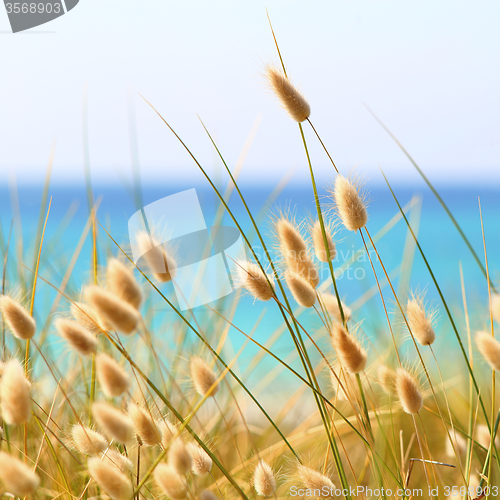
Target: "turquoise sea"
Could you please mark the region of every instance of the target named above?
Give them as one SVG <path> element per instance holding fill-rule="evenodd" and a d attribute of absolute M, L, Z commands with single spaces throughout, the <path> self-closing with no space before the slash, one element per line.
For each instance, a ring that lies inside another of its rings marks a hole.
<path fill-rule="evenodd" d="M 486 279 L 450 220 L 434 196 L 424 184 L 416 187 L 395 187 L 401 205 L 411 204 L 410 218 L 418 234 L 418 239 L 464 336 L 462 291 L 459 264 L 463 269 L 463 276 L 473 329 L 483 329 L 488 323 L 487 307 L 488 292 Z M 59 287 L 84 230 L 89 214 L 86 193 L 83 187 L 54 185 L 48 190 L 52 200 L 40 266 L 40 276 Z M 5 186 L 0 189 L 0 213 L 2 237 L 0 255 L 3 262 L 10 224 L 13 220 L 12 239 L 9 252 L 6 292 L 19 291 L 19 275 L 29 282 L 34 263 L 34 247 L 39 221 L 43 187 L 18 187 L 17 194 Z M 437 188 L 484 263 L 484 254 L 478 203 L 478 196 L 481 200 L 490 273 L 494 282 L 500 282 L 500 190 L 488 187 Z M 404 221 L 399 219 L 377 243 L 379 253 L 395 287 L 404 298 L 408 288 L 425 290 L 429 303 L 438 309 L 438 350 L 453 334 L 436 290 L 421 256 L 413 247 Z M 355 306 L 354 319 L 362 322 L 362 332 L 369 343 L 387 334 L 387 326 L 371 268 L 365 253 L 361 251 L 354 266 L 337 278 L 339 290 L 346 304 Z M 273 246 L 271 215 L 279 209 L 290 209 L 299 221 L 316 213 L 310 184 L 287 186 L 274 201 L 269 200 L 275 186 L 244 186 L 243 190 L 252 213 L 258 217 L 267 242 Z M 129 246 L 127 222 L 139 205 L 132 194 L 122 187 L 94 186 L 94 196 L 99 204 L 98 219 L 120 245 Z M 251 331 L 260 315 L 266 312 L 253 335 L 262 343 L 283 323 L 274 303 L 256 303 L 248 296 L 243 296 L 232 323 L 247 333 Z M 204 185 L 177 184 L 169 186 L 144 186 L 142 194 L 144 205 L 186 189 L 196 188 L 206 223 L 210 227 L 219 204 L 213 192 Z M 388 188 L 380 187 L 369 188 L 369 229 L 373 237 L 383 229 L 399 212 Z M 66 290 L 74 298 L 78 297 L 80 285 L 90 281 L 91 237 L 89 232 L 81 250 Z M 363 247 L 359 235 L 341 229 L 336 236 L 338 255 L 334 262 L 336 269 Z M 44 322 L 55 296 L 55 290 L 40 279 L 37 291 L 35 313 L 38 321 Z M 233 193 L 228 203 L 245 232 L 252 238 L 257 254 L 263 255 L 238 195 Z M 100 261 L 107 254 L 118 254 L 118 250 L 101 229 L 98 241 Z M 157 301 L 155 309 L 163 309 L 156 326 L 161 330 L 176 314 Z M 210 305 L 228 316 L 235 298 L 234 293 Z M 186 314 L 193 321 L 192 312 L 202 326 L 208 313 L 203 305 Z M 301 317 L 306 325 L 314 329 L 321 327 L 318 317 L 308 312 Z M 285 355 L 293 346 L 289 341 L 281 341 L 275 347 L 276 354 Z M 383 289 L 389 312 L 397 310 L 389 287 Z M 236 349 L 245 339 L 236 329 L 230 329 L 230 337 Z M 412 265 L 403 271 L 400 266 L 405 248 Z M 161 288 L 175 303 L 175 296 L 171 283 Z M 330 201 L 327 192 L 321 192 L 323 207 L 328 208 Z M 376 271 L 383 285 L 383 272 L 379 264 L 375 262 Z M 224 225 L 235 226 L 227 213 L 222 221 Z M 63 298 L 58 311 L 67 310 L 68 303 Z M 330 275 L 325 267 L 321 275 L 325 279 Z M 208 320 L 205 327 L 210 330 L 215 324 Z"/>

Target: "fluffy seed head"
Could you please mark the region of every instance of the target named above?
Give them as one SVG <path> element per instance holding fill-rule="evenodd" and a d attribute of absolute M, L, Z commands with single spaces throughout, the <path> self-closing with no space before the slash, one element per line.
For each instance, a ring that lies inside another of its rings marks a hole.
<path fill-rule="evenodd" d="M 70 307 L 71 312 L 75 320 L 86 329 L 93 334 L 101 334 L 103 329 L 105 331 L 111 329 L 111 325 L 106 324 L 104 320 L 98 316 L 97 312 L 89 305 L 81 302 L 73 302 Z"/>
<path fill-rule="evenodd" d="M 108 446 L 107 440 L 99 433 L 81 424 L 77 424 L 73 426 L 71 431 L 72 441 L 75 447 L 81 454 L 94 456 L 95 455 L 99 455 L 105 451 Z"/>
<path fill-rule="evenodd" d="M 406 314 L 410 329 L 417 341 L 424 346 L 431 345 L 435 339 L 435 333 L 432 324 L 432 314 L 427 314 L 424 307 L 423 300 L 416 296 L 414 296 L 407 301 Z"/>
<path fill-rule="evenodd" d="M 78 322 L 64 318 L 58 318 L 55 323 L 56 328 L 61 336 L 66 340 L 67 340 L 71 347 L 76 350 L 80 354 L 86 356 L 94 353 L 97 346 L 97 342 L 95 336 L 78 323 Z"/>
<path fill-rule="evenodd" d="M 335 487 L 332 481 L 326 476 L 310 468 L 300 465 L 299 464 L 297 472 L 300 479 L 304 485 L 307 489 L 318 490 L 321 494 L 321 498 L 332 498 Z"/>
<path fill-rule="evenodd" d="M 157 422 L 157 426 L 160 432 L 162 441 L 162 447 L 167 448 L 175 435 L 176 435 L 176 427 L 168 420 L 165 419 Z"/>
<path fill-rule="evenodd" d="M 467 443 L 465 439 L 461 435 L 454 432 L 450 429 L 450 435 L 453 442 L 453 446 L 447 435 L 446 439 L 446 455 L 449 457 L 455 457 L 455 449 L 459 455 L 465 453 L 467 449 Z"/>
<path fill-rule="evenodd" d="M 396 391 L 396 372 L 388 367 L 384 365 L 379 365 L 377 371 L 378 377 L 378 381 L 384 390 L 388 394 L 394 394 Z"/>
<path fill-rule="evenodd" d="M 491 303 L 492 301 L 491 308 L 493 317 L 496 321 L 496 322 L 500 324 L 500 294 L 493 294 L 491 298 Z"/>
<path fill-rule="evenodd" d="M 475 440 L 481 445 L 485 448 L 489 448 L 490 443 L 491 439 L 491 435 L 487 425 L 483 424 L 479 424 L 476 428 L 475 435 Z M 494 443 L 497 448 L 500 444 L 500 440 L 497 434 Z"/>
<path fill-rule="evenodd" d="M 137 310 L 129 304 L 112 293 L 104 289 L 94 285 L 90 285 L 85 288 L 84 295 L 87 302 L 97 311 L 99 316 L 103 318 L 107 322 L 111 324 L 114 329 L 126 334 L 130 334 L 136 329 L 139 318 Z"/>
<path fill-rule="evenodd" d="M 103 428 L 106 434 L 121 443 L 126 443 L 132 439 L 134 434 L 134 428 L 132 422 L 128 416 L 118 409 L 113 407 L 106 403 L 100 402 L 92 403 L 92 413 L 96 422 Z"/>
<path fill-rule="evenodd" d="M 36 325 L 35 321 L 23 307 L 20 303 L 8 296 L 2 296 L 0 299 L 0 306 L 4 319 L 12 333 L 21 340 L 31 339 L 34 335 L 36 331 Z"/>
<path fill-rule="evenodd" d="M 127 476 L 108 460 L 102 460 L 96 457 L 88 460 L 88 469 L 91 476 L 96 482 L 106 493 L 113 500 L 130 500 L 133 492 L 132 485 Z"/>
<path fill-rule="evenodd" d="M 245 289 L 256 299 L 263 301 L 269 301 L 274 295 L 274 278 L 272 275 L 264 273 L 260 267 L 256 264 L 248 262 L 238 262 L 237 267 L 238 277 Z"/>
<path fill-rule="evenodd" d="M 260 460 L 254 472 L 253 480 L 253 484 L 256 491 L 259 496 L 269 497 L 273 495 L 276 489 L 276 481 L 274 473 L 271 467 L 264 461 Z"/>
<path fill-rule="evenodd" d="M 476 335 L 476 343 L 480 352 L 493 370 L 498 371 L 500 370 L 500 342 L 499 342 L 487 332 L 478 332 Z"/>
<path fill-rule="evenodd" d="M 328 259 L 327 251 L 326 250 L 320 221 L 318 220 L 311 226 L 311 234 L 316 255 L 318 259 L 322 262 L 328 262 L 328 260 L 334 260 L 336 256 L 336 247 L 333 241 L 332 233 L 329 227 L 325 226 L 325 230 L 327 245 L 330 255 L 330 259 Z"/>
<path fill-rule="evenodd" d="M 310 115 L 310 107 L 307 101 L 282 71 L 273 66 L 269 65 L 266 68 L 266 75 L 268 83 L 271 89 L 279 99 L 283 107 L 288 113 L 293 120 L 300 123 L 306 120 Z"/>
<path fill-rule="evenodd" d="M 130 404 L 128 408 L 128 412 L 133 422 L 137 434 L 145 445 L 150 446 L 154 446 L 161 443 L 161 435 L 159 430 L 157 427 L 155 422 L 147 411 L 143 408 L 135 404 Z"/>
<path fill-rule="evenodd" d="M 291 221 L 282 217 L 276 221 L 276 230 L 278 237 L 280 250 L 283 256 L 286 266 L 291 270 L 300 275 L 311 283 L 315 288 L 319 283 L 319 274 L 317 269 L 312 260 L 308 255 L 306 243 L 299 230 Z"/>
<path fill-rule="evenodd" d="M 110 449 L 106 451 L 104 457 L 103 455 L 103 460 L 108 460 L 112 464 L 123 472 L 131 472 L 134 468 L 134 464 L 128 458 L 117 451 L 117 450 Z"/>
<path fill-rule="evenodd" d="M 368 218 L 364 196 L 360 194 L 359 186 L 354 181 L 339 174 L 336 178 L 333 192 L 333 196 L 335 201 L 337 212 L 344 226 L 349 230 L 356 231 L 366 225 Z"/>
<path fill-rule="evenodd" d="M 115 397 L 119 396 L 128 390 L 130 386 L 130 381 L 129 377 L 123 368 L 112 358 L 108 355 L 100 352 L 96 357 L 96 365 L 97 377 L 102 389 L 106 396 L 111 397 Z"/>
<path fill-rule="evenodd" d="M 207 363 L 201 358 L 196 356 L 191 358 L 190 365 L 191 376 L 196 390 L 200 396 L 205 396 L 213 385 L 217 380 L 217 376 Z M 212 390 L 210 396 L 215 396 L 219 389 L 219 385 L 217 383 Z"/>
<path fill-rule="evenodd" d="M 23 424 L 29 420 L 31 412 L 31 398 L 30 400 L 31 385 L 25 375 L 25 371 L 20 362 L 15 359 L 12 359 L 4 364 L 3 373 L 0 385 L 0 396 L 2 416 L 6 423 L 13 425 Z"/>
<path fill-rule="evenodd" d="M 116 258 L 112 258 L 108 263 L 106 274 L 106 279 L 109 289 L 117 296 L 137 309 L 139 308 L 142 302 L 142 294 L 141 289 L 135 278 L 132 270 L 126 265 Z"/>
<path fill-rule="evenodd" d="M 164 493 L 173 500 L 184 500 L 187 496 L 187 487 L 184 478 L 178 474 L 172 466 L 162 463 L 160 463 L 156 468 L 154 472 L 154 478 L 157 484 Z"/>
<path fill-rule="evenodd" d="M 396 374 L 396 388 L 397 394 L 404 411 L 410 414 L 417 414 L 421 409 L 423 405 L 423 398 L 417 381 L 409 372 L 402 368 L 398 368 Z"/>
<path fill-rule="evenodd" d="M 4 492 L 7 492 L 21 498 L 31 494 L 35 491 L 39 484 L 40 480 L 36 473 L 33 472 L 32 469 L 18 459 L 11 456 L 4 452 L 0 452 L 0 481 L 3 482 L 5 488 Z"/>
<path fill-rule="evenodd" d="M 367 354 L 356 339 L 346 331 L 344 327 L 339 323 L 334 323 L 332 327 L 331 334 L 332 342 L 340 362 L 350 374 L 355 374 L 363 371 L 366 365 L 367 358 Z"/>
<path fill-rule="evenodd" d="M 191 456 L 182 438 L 176 437 L 172 442 L 168 451 L 168 462 L 175 470 L 179 475 L 185 475 L 189 473 L 192 467 L 192 461 Z"/>
<path fill-rule="evenodd" d="M 209 490 L 203 490 L 199 495 L 199 500 L 218 500 L 218 498 L 214 493 Z"/>
<path fill-rule="evenodd" d="M 202 476 L 210 472 L 212 465 L 212 460 L 202 447 L 195 443 L 189 443 L 187 446 L 192 462 L 192 471 L 195 475 Z"/>
<path fill-rule="evenodd" d="M 311 285 L 309 281 L 294 271 L 288 270 L 285 273 L 285 280 L 287 285 L 298 304 L 304 307 L 312 307 L 316 301 L 316 293 L 315 288 Z"/>
<path fill-rule="evenodd" d="M 328 293 L 324 293 L 320 295 L 324 305 L 332 320 L 342 323 L 342 319 L 339 307 L 337 298 L 335 295 Z M 344 315 L 346 321 L 352 318 L 352 312 L 350 308 L 342 302 L 341 302 Z"/>
<path fill-rule="evenodd" d="M 156 280 L 163 283 L 168 282 L 175 278 L 177 265 L 176 261 L 172 255 L 166 251 L 163 245 L 159 244 L 157 240 L 151 235 L 145 232 L 140 232 L 137 236 L 137 244 L 141 254 L 153 275 Z"/>

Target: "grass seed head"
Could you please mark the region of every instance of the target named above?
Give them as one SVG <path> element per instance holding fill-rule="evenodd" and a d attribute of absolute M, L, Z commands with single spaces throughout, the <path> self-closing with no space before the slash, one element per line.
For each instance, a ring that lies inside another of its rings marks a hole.
<path fill-rule="evenodd" d="M 207 474 L 211 471 L 212 465 L 212 460 L 202 447 L 195 443 L 189 443 L 187 446 L 192 462 L 192 471 L 195 475 L 199 476 L 203 476 Z"/>
<path fill-rule="evenodd" d="M 142 302 L 142 293 L 141 288 L 135 278 L 132 269 L 116 258 L 112 258 L 108 262 L 106 273 L 106 281 L 109 288 L 114 294 L 138 310 Z"/>
<path fill-rule="evenodd" d="M 332 320 L 342 323 L 342 319 L 339 307 L 337 298 L 335 295 L 328 293 L 322 293 L 321 297 L 324 306 L 326 310 L 329 314 Z M 352 316 L 352 312 L 350 308 L 341 301 L 343 311 L 346 322 L 350 320 Z"/>
<path fill-rule="evenodd" d="M 435 334 L 432 323 L 432 314 L 426 313 L 422 298 L 413 295 L 407 302 L 406 313 L 407 318 L 410 329 L 416 339 L 422 346 L 429 346 L 435 341 Z"/>
<path fill-rule="evenodd" d="M 97 432 L 82 424 L 77 424 L 72 427 L 71 433 L 72 441 L 75 447 L 82 455 L 91 456 L 96 456 L 102 454 L 108 446 L 108 443 L 104 436 Z"/>
<path fill-rule="evenodd" d="M 108 449 L 102 459 L 108 461 L 123 472 L 127 473 L 133 471 L 134 465 L 131 460 L 116 450 L 112 449 Z"/>
<path fill-rule="evenodd" d="M 366 225 L 368 217 L 364 195 L 360 193 L 359 185 L 353 180 L 345 177 L 339 174 L 336 178 L 333 193 L 334 198 L 338 215 L 346 228 L 352 231 L 357 231 Z"/>
<path fill-rule="evenodd" d="M 108 460 L 102 460 L 96 457 L 90 459 L 88 462 L 88 469 L 91 476 L 112 500 L 130 500 L 133 492 L 132 485 L 127 476 Z"/>
<path fill-rule="evenodd" d="M 169 446 L 173 438 L 177 433 L 175 425 L 168 420 L 164 419 L 157 422 L 157 426 L 160 432 L 162 445 L 165 449 Z"/>
<path fill-rule="evenodd" d="M 257 300 L 266 301 L 270 300 L 274 295 L 274 277 L 271 275 L 263 272 L 261 268 L 256 264 L 248 262 L 238 262 L 237 269 L 239 279 L 245 289 Z"/>
<path fill-rule="evenodd" d="M 500 342 L 495 339 L 490 333 L 484 332 L 478 332 L 476 335 L 476 343 L 479 350 L 482 355 L 488 363 L 493 370 L 498 371 L 500 370 Z"/>
<path fill-rule="evenodd" d="M 130 379 L 128 375 L 125 371 L 115 360 L 105 353 L 99 353 L 96 357 L 96 367 L 97 377 L 102 389 L 106 396 L 110 397 L 118 397 L 128 390 L 130 386 Z"/>
<path fill-rule="evenodd" d="M 288 270 L 285 273 L 285 280 L 289 289 L 297 303 L 302 306 L 308 308 L 313 306 L 316 301 L 316 291 L 309 281 L 294 271 Z"/>
<path fill-rule="evenodd" d="M 149 234 L 146 232 L 142 232 L 137 235 L 137 244 L 141 254 L 153 275 L 156 280 L 162 283 L 168 282 L 175 278 L 177 265 L 174 256 L 167 252 L 163 245 L 159 244 L 153 235 Z"/>
<path fill-rule="evenodd" d="M 100 402 L 96 402 L 92 404 L 92 413 L 97 424 L 102 427 L 107 435 L 112 438 L 121 443 L 126 443 L 132 439 L 134 435 L 134 428 L 131 419 L 120 410 L 106 403 Z"/>
<path fill-rule="evenodd" d="M 330 257 L 328 258 L 324 239 L 320 221 L 317 219 L 311 228 L 311 234 L 314 247 L 315 253 L 318 259 L 322 262 L 326 263 L 326 262 L 334 260 L 336 256 L 336 248 L 330 228 L 325 225 L 325 232 L 328 250 L 329 250 Z"/>
<path fill-rule="evenodd" d="M 276 479 L 274 473 L 272 469 L 267 463 L 262 460 L 260 460 L 254 472 L 253 479 L 253 484 L 256 491 L 259 496 L 269 497 L 273 495 L 276 489 Z"/>
<path fill-rule="evenodd" d="M 76 321 L 64 318 L 58 318 L 55 323 L 56 328 L 61 336 L 66 340 L 67 340 L 71 347 L 76 350 L 80 354 L 86 356 L 93 354 L 96 350 L 97 345 L 97 341 L 94 335 Z"/>
<path fill-rule="evenodd" d="M 86 300 L 97 312 L 99 316 L 112 326 L 112 328 L 125 334 L 130 334 L 136 329 L 139 319 L 139 315 L 136 309 L 126 302 L 109 291 L 94 285 L 90 285 L 85 288 L 84 292 L 84 296 Z"/>
<path fill-rule="evenodd" d="M 338 359 L 342 365 L 346 369 L 348 373 L 355 374 L 363 371 L 366 365 L 367 359 L 367 355 L 366 351 L 354 337 L 348 333 L 340 323 L 334 323 L 332 327 L 331 334 L 332 342 L 337 354 Z"/>
<path fill-rule="evenodd" d="M 192 380 L 195 388 L 199 395 L 203 397 L 208 393 L 210 389 L 217 381 L 217 376 L 208 364 L 202 358 L 195 356 L 190 359 L 190 368 Z M 213 387 L 210 396 L 215 396 L 219 389 L 219 385 L 218 384 Z"/>
<path fill-rule="evenodd" d="M 187 486 L 183 476 L 180 476 L 171 465 L 160 463 L 156 468 L 154 472 L 154 478 L 156 483 L 165 494 L 173 500 L 184 500 L 188 494 Z"/>
<path fill-rule="evenodd" d="M 273 91 L 280 101 L 283 107 L 288 113 L 293 120 L 299 123 L 305 121 L 310 115 L 310 107 L 307 101 L 295 86 L 290 81 L 286 75 L 281 70 L 269 64 L 266 68 L 266 75 L 269 87 Z"/>
<path fill-rule="evenodd" d="M 3 482 L 5 488 L 4 493 L 10 493 L 18 497 L 22 498 L 33 493 L 37 488 L 40 482 L 39 478 L 35 472 L 26 464 L 4 452 L 0 452 L 0 481 Z"/>
<path fill-rule="evenodd" d="M 214 493 L 209 490 L 203 490 L 199 495 L 199 500 L 218 500 L 218 498 Z"/>
<path fill-rule="evenodd" d="M 396 388 L 397 394 L 404 411 L 409 414 L 417 414 L 421 409 L 423 405 L 423 398 L 416 378 L 403 368 L 398 368 L 396 374 Z"/>
<path fill-rule="evenodd" d="M 191 456 L 182 438 L 178 437 L 171 442 L 170 447 L 168 451 L 168 459 L 169 465 L 171 465 L 179 475 L 187 475 L 191 471 L 192 465 L 192 461 Z"/>
<path fill-rule="evenodd" d="M 26 377 L 24 369 L 19 361 L 15 359 L 11 359 L 4 364 L 2 378 L 0 384 L 0 396 L 2 416 L 6 423 L 12 425 L 18 425 L 28 421 L 31 414 L 31 385 Z"/>
<path fill-rule="evenodd" d="M 378 380 L 384 391 L 388 394 L 396 394 L 396 372 L 390 368 L 385 365 L 379 365 L 377 370 Z"/>
<path fill-rule="evenodd" d="M 1 310 L 5 321 L 9 328 L 16 337 L 22 340 L 26 340 L 30 339 L 35 335 L 36 329 L 36 322 L 24 308 L 21 304 L 12 298 L 4 295 L 0 299 L 0 310 Z"/>
<path fill-rule="evenodd" d="M 71 304 L 70 309 L 73 316 L 76 321 L 90 332 L 94 334 L 98 334 L 102 333 L 102 330 L 107 331 L 111 329 L 111 325 L 109 325 L 99 317 L 97 312 L 89 305 L 82 302 L 75 302 Z"/>
<path fill-rule="evenodd" d="M 320 498 L 332 498 L 335 487 L 332 481 L 326 476 L 317 471 L 303 465 L 299 465 L 297 470 L 298 476 L 301 481 L 306 488 L 312 490 L 317 490 L 320 494 Z"/>
<path fill-rule="evenodd" d="M 128 412 L 133 422 L 137 434 L 140 438 L 143 444 L 150 446 L 154 446 L 161 443 L 161 434 L 155 422 L 148 412 L 143 408 L 135 404 L 130 404 L 128 408 Z"/>

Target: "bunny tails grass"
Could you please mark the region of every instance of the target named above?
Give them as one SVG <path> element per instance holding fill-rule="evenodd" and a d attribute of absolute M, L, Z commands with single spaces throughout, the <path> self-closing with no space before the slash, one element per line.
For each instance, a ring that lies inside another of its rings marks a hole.
<path fill-rule="evenodd" d="M 130 334 L 136 329 L 139 319 L 139 315 L 135 308 L 128 303 L 107 290 L 94 285 L 90 285 L 85 288 L 84 295 L 87 302 L 97 311 L 98 315 L 103 317 L 107 323 L 108 323 L 116 330 L 126 334 Z"/>
<path fill-rule="evenodd" d="M 162 440 L 161 433 L 153 419 L 146 409 L 136 404 L 130 404 L 128 408 L 128 412 L 135 428 L 136 433 L 144 445 L 148 446 L 154 446 L 160 444 Z"/>
<path fill-rule="evenodd" d="M 362 372 L 366 366 L 367 358 L 367 354 L 356 339 L 346 331 L 344 327 L 339 323 L 334 323 L 332 327 L 331 334 L 332 342 L 340 362 L 346 369 L 349 373 L 354 374 Z"/>
<path fill-rule="evenodd" d="M 308 308 L 314 306 L 316 299 L 316 291 L 309 281 L 296 272 L 289 270 L 285 271 L 285 280 L 289 289 L 297 303 L 302 306 Z"/>
<path fill-rule="evenodd" d="M 4 493 L 8 493 L 22 498 L 35 492 L 40 482 L 38 475 L 30 467 L 19 460 L 11 456 L 4 452 L 0 452 L 0 483 L 3 483 L 5 488 Z"/>
<path fill-rule="evenodd" d="M 320 221 L 316 220 L 314 224 L 312 225 L 310 230 L 315 252 L 316 256 L 320 261 L 325 263 L 330 260 L 334 260 L 336 256 L 336 248 L 335 244 L 333 240 L 333 232 L 331 228 L 325 226 L 325 232 L 327 245 L 329 253 L 329 258 L 327 253 L 324 239 Z"/>
<path fill-rule="evenodd" d="M 396 374 L 396 389 L 399 400 L 404 411 L 409 414 L 417 414 L 422 409 L 423 403 L 423 397 L 420 390 L 419 385 L 415 377 L 406 370 L 402 368 L 398 368 Z"/>
<path fill-rule="evenodd" d="M 142 302 L 142 291 L 134 276 L 132 269 L 114 257 L 108 264 L 106 274 L 106 279 L 109 289 L 118 297 L 137 309 L 139 308 Z"/>
<path fill-rule="evenodd" d="M 257 300 L 266 301 L 270 300 L 274 295 L 274 279 L 271 275 L 264 273 L 260 267 L 256 264 L 248 262 L 239 262 L 237 265 L 238 276 L 244 288 Z"/>
<path fill-rule="evenodd" d="M 273 471 L 271 467 L 265 462 L 261 460 L 258 464 L 254 472 L 253 480 L 253 484 L 256 491 L 259 496 L 269 497 L 273 495 L 276 489 L 276 479 Z"/>
<path fill-rule="evenodd" d="M 91 476 L 112 500 L 131 500 L 133 491 L 132 485 L 127 476 L 111 463 L 96 457 L 88 460 L 88 469 Z"/>
<path fill-rule="evenodd" d="M 35 335 L 36 329 L 36 325 L 35 321 L 23 307 L 20 303 L 8 296 L 2 296 L 0 299 L 0 306 L 4 319 L 12 333 L 18 338 L 22 340 L 26 340 L 30 339 Z"/>
<path fill-rule="evenodd" d="M 192 459 L 190 454 L 182 438 L 178 437 L 172 441 L 168 451 L 168 462 L 175 470 L 179 475 L 185 475 L 189 473 L 192 467 Z"/>
<path fill-rule="evenodd" d="M 78 322 L 63 318 L 58 318 L 55 323 L 56 328 L 61 336 L 62 337 L 67 340 L 71 347 L 76 350 L 80 354 L 86 356 L 93 354 L 96 351 L 97 343 L 95 336 L 78 323 Z"/>
<path fill-rule="evenodd" d="M 333 192 L 333 196 L 338 216 L 347 230 L 356 231 L 364 227 L 368 220 L 365 197 L 360 191 L 359 182 L 353 179 L 345 177 L 339 174 L 335 180 Z"/>
<path fill-rule="evenodd" d="M 123 368 L 112 358 L 108 355 L 100 352 L 96 357 L 97 378 L 102 387 L 104 393 L 109 397 L 116 397 L 121 395 L 129 389 L 130 385 L 130 378 Z"/>
<path fill-rule="evenodd" d="M 478 332 L 475 339 L 478 348 L 480 352 L 492 369 L 496 371 L 500 371 L 500 342 L 493 337 L 490 333 L 482 332 Z"/>
<path fill-rule="evenodd" d="M 407 301 L 406 314 L 410 329 L 416 340 L 423 346 L 429 346 L 435 341 L 435 334 L 432 323 L 433 323 L 433 313 L 426 313 L 424 306 L 423 299 L 414 295 Z"/>
<path fill-rule="evenodd" d="M 212 465 L 212 460 L 208 454 L 198 444 L 194 443 L 188 443 L 187 448 L 191 457 L 192 465 L 192 471 L 195 475 L 199 476 L 203 476 L 207 474 L 211 471 Z"/>
<path fill-rule="evenodd" d="M 309 490 L 313 490 L 314 492 L 313 496 L 323 498 L 333 498 L 335 487 L 334 483 L 326 476 L 315 470 L 299 464 L 297 471 L 297 476 L 304 486 Z"/>
<path fill-rule="evenodd" d="M 137 245 L 143 258 L 156 280 L 162 283 L 170 282 L 175 278 L 176 274 L 177 263 L 174 257 L 171 253 L 167 252 L 163 245 L 158 242 L 154 236 L 145 232 L 139 232 L 136 238 Z"/>
<path fill-rule="evenodd" d="M 134 434 L 134 428 L 131 419 L 120 410 L 102 402 L 92 404 L 92 413 L 97 423 L 102 427 L 103 427 L 106 434 L 121 443 L 126 443 L 132 439 Z"/>
<path fill-rule="evenodd" d="M 293 120 L 299 123 L 305 121 L 310 115 L 310 107 L 307 101 L 298 90 L 290 81 L 286 75 L 282 71 L 271 65 L 268 65 L 265 72 L 268 83 L 271 89 L 279 99 L 283 107 L 288 113 Z"/>
<path fill-rule="evenodd" d="M 31 414 L 31 385 L 25 375 L 25 371 L 20 362 L 15 359 L 12 359 L 4 364 L 1 382 L 0 383 L 0 400 L 2 416 L 6 423 L 13 425 L 18 425 L 28 421 Z"/>
<path fill-rule="evenodd" d="M 201 397 L 205 396 L 209 391 L 212 388 L 210 396 L 215 396 L 219 389 L 218 383 L 216 385 L 217 376 L 207 363 L 201 358 L 196 356 L 191 358 L 190 365 L 191 376 L 196 390 Z"/>
<path fill-rule="evenodd" d="M 183 477 L 179 475 L 171 465 L 160 463 L 156 468 L 154 472 L 154 479 L 162 491 L 173 500 L 184 500 L 188 495 L 188 491 L 186 483 Z"/>
<path fill-rule="evenodd" d="M 77 424 L 72 427 L 71 434 L 72 442 L 74 446 L 82 455 L 91 456 L 99 455 L 105 451 L 108 446 L 108 442 L 102 435 L 88 427 L 81 424 Z"/>

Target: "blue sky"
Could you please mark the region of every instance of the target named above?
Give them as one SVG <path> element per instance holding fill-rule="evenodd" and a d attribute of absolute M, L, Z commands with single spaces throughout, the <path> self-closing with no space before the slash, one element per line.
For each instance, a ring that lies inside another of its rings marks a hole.
<path fill-rule="evenodd" d="M 290 74 L 311 103 L 312 119 L 342 171 L 354 168 L 376 181 L 380 180 L 379 163 L 398 183 L 412 183 L 418 179 L 406 159 L 361 104 L 365 101 L 389 126 L 433 180 L 442 183 L 500 184 L 500 29 L 500 3 L 493 1 L 297 1 L 183 1 L 81 0 L 77 7 L 61 18 L 25 33 L 10 34 L 6 12 L 0 8 L 0 64 L 3 72 L 0 87 L 0 183 L 15 174 L 18 182 L 42 182 L 51 145 L 56 138 L 54 181 L 80 183 L 83 179 L 82 126 L 82 96 L 87 86 L 91 169 L 95 182 L 118 183 L 122 177 L 130 177 L 129 106 L 135 107 L 141 169 L 145 182 L 192 181 L 200 177 L 191 160 L 137 93 L 144 95 L 167 118 L 210 172 L 219 165 L 195 114 L 199 114 L 217 140 L 230 165 L 234 166 L 251 129 L 259 123 L 241 176 L 249 182 L 276 181 L 292 168 L 298 181 L 308 173 L 298 130 L 265 88 L 261 74 L 264 64 L 277 58 L 266 15 L 268 9 Z M 331 176 L 331 167 L 312 135 L 308 133 L 314 165 L 321 179 Z"/>

